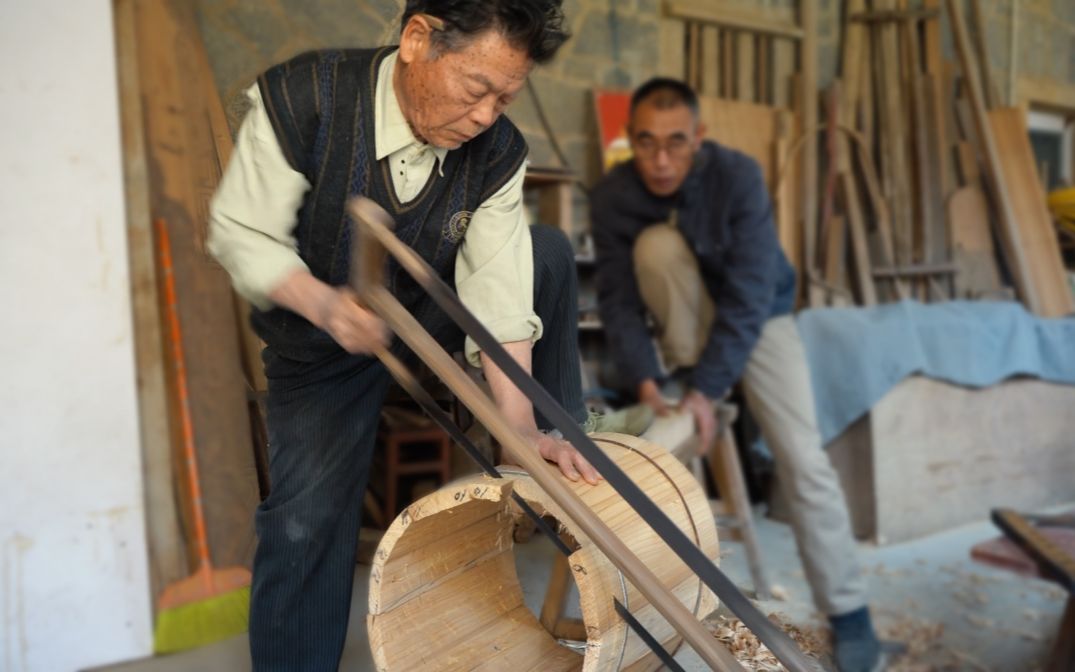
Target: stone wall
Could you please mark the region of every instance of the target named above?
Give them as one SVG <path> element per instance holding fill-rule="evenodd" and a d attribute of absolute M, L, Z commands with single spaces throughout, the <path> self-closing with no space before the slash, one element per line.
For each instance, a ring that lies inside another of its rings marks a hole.
<path fill-rule="evenodd" d="M 1007 101 L 1009 93 L 1009 69 L 1011 61 L 1011 35 L 1013 3 L 1017 3 L 1016 29 L 1016 74 L 1018 78 L 1027 78 L 1041 82 L 1075 87 L 1075 3 L 1071 0 L 980 0 L 987 25 L 986 36 L 995 83 Z"/>
<path fill-rule="evenodd" d="M 658 58 L 660 0 L 564 0 L 565 13 L 573 36 L 553 63 L 536 70 L 531 80 L 569 164 L 590 184 L 599 173 L 591 91 L 595 87 L 631 88 L 656 73 Z M 197 0 L 205 44 L 234 129 L 245 110 L 241 93 L 265 67 L 308 49 L 341 46 L 370 46 L 395 42 L 403 0 Z M 1071 0 L 969 0 L 982 2 L 994 79 L 1003 96 L 1007 98 L 1011 3 L 1019 1 L 1018 74 L 1040 81 L 1075 87 L 1075 3 Z M 837 74 L 842 3 L 837 0 L 819 0 L 819 83 L 824 89 Z M 527 135 L 534 164 L 556 167 L 560 164 L 539 121 L 534 99 L 526 91 L 507 113 Z M 712 0 L 743 7 L 789 8 L 797 4 L 796 0 Z M 951 54 L 951 40 L 947 28 L 943 31 L 947 52 Z M 585 217 L 583 199 L 579 196 L 580 215 Z"/>
<path fill-rule="evenodd" d="M 402 2 L 393 0 L 197 0 L 203 37 L 233 129 L 245 110 L 241 93 L 265 67 L 306 50 L 338 46 L 369 46 L 392 43 L 397 39 Z M 531 80 L 569 162 L 583 173 L 596 166 L 591 91 L 592 87 L 632 87 L 653 74 L 657 61 L 657 21 L 659 0 L 566 0 L 565 9 L 572 38 L 553 62 L 536 70 Z M 508 113 L 527 136 L 535 164 L 556 166 L 558 162 L 540 123 L 532 97 L 525 91 Z"/>

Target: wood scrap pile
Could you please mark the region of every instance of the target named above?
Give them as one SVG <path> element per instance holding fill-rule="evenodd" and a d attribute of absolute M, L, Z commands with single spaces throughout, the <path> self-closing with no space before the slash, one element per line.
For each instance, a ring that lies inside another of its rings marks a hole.
<path fill-rule="evenodd" d="M 1021 108 L 1001 107 L 990 76 L 979 2 L 970 3 L 972 32 L 960 0 L 924 0 L 846 0 L 839 76 L 824 96 L 825 121 L 818 128 L 825 138 L 818 231 L 805 228 L 804 252 L 816 251 L 802 260 L 809 305 L 868 305 L 907 298 L 932 301 L 960 298 L 1017 298 L 1038 315 L 1059 316 L 1075 310 Z M 944 59 L 941 47 L 942 15 L 946 10 L 960 64 Z"/>

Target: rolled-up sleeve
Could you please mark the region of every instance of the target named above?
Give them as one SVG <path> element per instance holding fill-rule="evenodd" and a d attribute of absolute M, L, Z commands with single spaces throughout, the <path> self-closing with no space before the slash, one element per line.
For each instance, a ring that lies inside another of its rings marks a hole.
<path fill-rule="evenodd" d="M 302 200 L 310 185 L 303 175 L 291 168 L 284 156 L 264 108 L 258 88 L 255 84 L 245 93 L 253 105 L 240 128 L 232 155 L 210 205 L 208 249 L 228 272 L 238 293 L 259 309 L 271 308 L 270 292 L 294 270 L 308 268 L 299 255 L 293 232 Z"/>
<path fill-rule="evenodd" d="M 474 214 L 458 251 L 455 275 L 456 287 L 461 300 L 500 343 L 529 340 L 533 343 L 542 336 L 542 323 L 533 310 L 533 257 L 529 223 L 522 197 L 522 190 L 526 167 L 525 161 L 515 175 L 498 191 L 483 203 Z M 480 349 L 468 336 L 465 346 L 466 359 L 474 366 L 480 366 Z"/>

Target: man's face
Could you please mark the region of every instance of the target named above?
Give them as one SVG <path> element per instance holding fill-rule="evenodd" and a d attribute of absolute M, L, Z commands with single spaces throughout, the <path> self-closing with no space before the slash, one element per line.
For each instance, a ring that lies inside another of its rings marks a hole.
<path fill-rule="evenodd" d="M 525 84 L 532 62 L 525 50 L 513 47 L 495 29 L 473 37 L 458 51 L 441 50 L 438 54 L 431 44 L 432 27 L 422 16 L 410 19 L 401 38 L 399 58 L 406 67 L 397 69 L 396 92 L 404 114 L 418 138 L 438 147 L 454 149 L 478 135 L 492 125 Z"/>
<path fill-rule="evenodd" d="M 643 100 L 636 108 L 630 123 L 630 136 L 635 164 L 647 189 L 656 196 L 669 196 L 677 192 L 685 180 L 691 168 L 694 154 L 700 146 L 703 130 L 689 107 L 683 103 L 659 110 L 650 100 Z"/>

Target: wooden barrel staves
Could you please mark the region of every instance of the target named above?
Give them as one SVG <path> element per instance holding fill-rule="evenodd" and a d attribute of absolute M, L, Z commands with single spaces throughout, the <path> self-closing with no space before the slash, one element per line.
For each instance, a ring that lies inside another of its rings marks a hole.
<path fill-rule="evenodd" d="M 502 480 L 476 475 L 449 485 L 409 506 L 391 525 L 378 548 L 371 573 L 367 624 L 374 661 L 380 672 L 431 670 L 593 671 L 658 669 L 659 661 L 616 613 L 612 599 L 618 599 L 670 652 L 678 650 L 680 636 L 526 473 L 506 468 Z M 583 655 L 558 643 L 525 605 L 513 554 L 513 530 L 521 513 L 511 500 L 514 489 L 539 513 L 556 518 L 562 536 L 576 549 L 567 560 L 578 589 L 587 640 Z M 716 526 L 705 493 L 684 466 L 660 446 L 635 437 L 616 434 L 596 434 L 591 437 L 710 558 L 719 558 Z M 597 485 L 573 484 L 575 490 L 593 510 L 695 615 L 702 618 L 717 608 L 717 599 L 605 481 Z"/>

